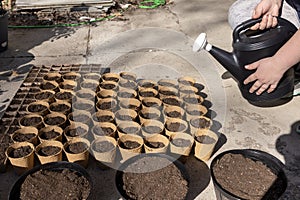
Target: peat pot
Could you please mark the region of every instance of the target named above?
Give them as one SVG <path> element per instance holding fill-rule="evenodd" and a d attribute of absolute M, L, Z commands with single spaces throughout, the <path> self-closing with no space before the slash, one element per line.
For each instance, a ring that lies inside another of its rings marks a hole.
<path fill-rule="evenodd" d="M 262 151 L 253 149 L 235 149 L 223 152 L 216 156 L 211 162 L 210 169 L 212 179 L 215 189 L 217 200 L 230 200 L 253 199 L 278 199 L 285 192 L 287 185 L 287 179 L 283 169 L 284 169 L 283 163 L 274 156 Z M 230 188 L 230 186 L 225 186 L 226 181 L 228 183 L 232 183 L 234 187 L 230 189 L 225 189 L 225 188 Z M 247 181 L 246 187 L 243 189 L 243 182 Z M 237 176 L 241 176 L 237 179 L 231 179 L 231 177 Z M 232 172 L 233 176 L 229 173 L 228 169 L 233 169 Z M 222 178 L 222 174 L 226 174 L 226 180 Z M 266 191 L 262 191 L 261 188 L 267 188 Z M 270 177 L 270 174 L 272 178 L 265 179 L 265 177 Z M 239 164 L 239 166 L 233 165 L 237 163 Z M 243 161 L 247 159 L 247 162 Z M 255 172 L 254 169 L 258 169 Z M 240 167 L 244 165 L 245 167 Z M 242 172 L 240 172 L 242 168 Z"/>

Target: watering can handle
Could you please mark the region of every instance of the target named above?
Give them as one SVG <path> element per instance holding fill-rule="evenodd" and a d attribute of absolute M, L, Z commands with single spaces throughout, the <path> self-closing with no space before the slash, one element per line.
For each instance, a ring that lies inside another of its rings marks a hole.
<path fill-rule="evenodd" d="M 240 24 L 234 29 L 233 33 L 233 37 L 235 41 L 239 40 L 240 38 L 240 34 L 241 32 L 250 28 L 257 23 L 261 22 L 262 18 L 261 16 L 260 18 L 254 19 L 250 19 Z M 283 20 L 285 20 L 279 17 L 277 17 L 278 22 L 279 26 Z"/>

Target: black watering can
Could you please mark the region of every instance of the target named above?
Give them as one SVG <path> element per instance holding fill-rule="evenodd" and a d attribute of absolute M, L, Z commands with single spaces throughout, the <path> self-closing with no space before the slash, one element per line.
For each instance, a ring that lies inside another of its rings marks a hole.
<path fill-rule="evenodd" d="M 235 28 L 233 32 L 233 51 L 229 53 L 208 43 L 207 42 L 205 33 L 200 34 L 194 43 L 193 51 L 197 52 L 203 49 L 207 51 L 230 72 L 237 81 L 241 92 L 244 98 L 248 100 L 252 105 L 267 107 L 280 105 L 287 102 L 292 99 L 294 87 L 294 69 L 290 68 L 284 75 L 278 84 L 277 88 L 273 92 L 269 93 L 265 92 L 260 95 L 256 95 L 255 93 L 250 93 L 249 90 L 253 83 L 245 85 L 242 83 L 249 75 L 253 73 L 253 70 L 248 70 L 243 67 L 246 65 L 267 57 L 273 56 L 281 46 L 283 46 L 292 36 L 298 29 L 290 22 L 282 18 L 278 18 L 278 25 L 274 28 L 263 30 L 250 30 L 250 27 L 261 21 L 261 18 L 258 19 L 251 19 L 242 23 Z"/>

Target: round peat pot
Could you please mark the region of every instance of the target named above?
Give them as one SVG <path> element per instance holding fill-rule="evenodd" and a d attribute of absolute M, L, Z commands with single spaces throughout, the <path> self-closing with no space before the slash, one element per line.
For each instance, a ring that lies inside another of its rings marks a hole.
<path fill-rule="evenodd" d="M 131 158 L 127 160 L 122 164 L 121 164 L 116 173 L 115 180 L 117 189 L 121 196 L 126 200 L 138 199 L 142 199 L 146 196 L 151 199 L 151 196 L 156 197 L 153 199 L 163 199 L 167 197 L 169 199 L 174 199 L 174 197 L 185 199 L 186 195 L 188 194 L 189 176 L 184 165 L 180 161 L 176 160 L 172 157 L 165 154 L 152 153 L 150 154 L 140 154 Z M 133 185 L 127 185 L 123 180 L 128 180 L 128 177 L 124 177 L 127 173 L 133 179 L 127 183 L 130 184 L 136 178 L 137 188 L 142 188 L 144 194 L 133 194 L 137 191 L 130 187 Z M 170 179 L 174 179 L 174 175 L 182 180 L 180 182 L 176 181 L 171 182 L 172 185 L 166 185 L 167 183 L 163 180 L 168 180 L 170 183 Z M 157 173 L 161 173 L 163 177 L 157 178 Z M 137 198 L 130 197 L 130 195 L 139 195 L 135 197 Z M 162 193 L 156 194 L 160 189 Z M 146 177 L 150 178 L 151 180 L 147 180 Z M 133 191 L 125 191 L 128 189 Z M 182 184 L 177 186 L 177 183 Z M 174 195 L 173 198 L 169 195 Z"/>
<path fill-rule="evenodd" d="M 21 191 L 22 184 L 23 184 L 27 177 L 41 170 L 43 170 L 55 172 L 61 172 L 66 169 L 70 170 L 71 172 L 75 172 L 75 174 L 79 177 L 84 177 L 89 183 L 90 191 L 87 199 L 89 200 L 93 198 L 91 194 L 93 186 L 92 180 L 90 176 L 85 169 L 78 164 L 64 161 L 60 161 L 58 162 L 53 162 L 41 165 L 36 166 L 30 170 L 29 170 L 20 176 L 14 184 L 11 189 L 8 198 L 9 200 L 13 200 L 20 199 Z M 51 189 L 51 188 L 52 187 L 48 188 Z"/>
<path fill-rule="evenodd" d="M 278 199 L 285 192 L 287 185 L 287 179 L 283 169 L 284 169 L 284 165 L 282 162 L 272 155 L 262 151 L 253 149 L 235 149 L 233 150 L 225 151 L 216 156 L 212 161 L 210 166 L 210 170 L 212 178 L 213 183 L 215 188 L 215 193 L 218 200 L 242 200 L 246 198 L 241 197 L 234 194 L 225 189 L 217 180 L 218 179 L 214 170 L 214 167 L 220 163 L 223 156 L 227 156 L 230 154 L 235 155 L 240 154 L 245 158 L 264 165 L 275 175 L 277 176 L 271 186 L 265 194 L 259 199 L 269 200 Z M 227 161 L 231 163 L 239 163 L 243 161 Z M 250 185 L 252 184 L 247 184 L 247 187 L 254 187 Z M 249 173 L 246 170 L 244 174 Z M 260 183 L 261 183 L 261 180 L 256 180 Z M 234 185 L 241 184 L 243 183 L 237 183 Z M 259 195 L 256 192 L 255 195 Z M 221 173 L 226 173 L 225 171 Z M 245 195 L 245 191 L 243 191 Z M 257 186 L 260 187 L 262 186 Z"/>

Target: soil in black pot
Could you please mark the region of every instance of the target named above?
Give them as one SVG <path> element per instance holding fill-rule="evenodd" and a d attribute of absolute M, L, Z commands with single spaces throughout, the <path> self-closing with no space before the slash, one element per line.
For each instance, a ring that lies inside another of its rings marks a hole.
<path fill-rule="evenodd" d="M 46 131 L 48 132 L 43 132 L 40 134 L 40 138 L 47 140 L 55 138 L 59 136 L 61 134 L 57 132 L 53 129 L 54 130 Z"/>
<path fill-rule="evenodd" d="M 162 129 L 160 127 L 156 126 L 144 126 L 143 129 L 144 131 L 151 134 L 158 133 L 162 132 Z"/>
<path fill-rule="evenodd" d="M 110 142 L 108 141 L 102 141 L 100 142 L 96 142 L 94 143 L 92 148 L 97 152 L 101 153 L 110 151 L 116 147 Z"/>
<path fill-rule="evenodd" d="M 87 199 L 90 193 L 90 185 L 87 179 L 77 173 L 67 169 L 65 169 L 60 172 L 60 171 L 41 170 L 31 175 L 27 176 L 21 187 L 20 195 L 20 199 L 25 200 L 40 199 L 63 200 Z"/>
<path fill-rule="evenodd" d="M 255 200 L 262 199 L 264 195 L 273 184 L 277 177 L 266 165 L 259 161 L 255 161 L 251 159 L 247 158 L 240 154 L 225 154 L 213 167 L 213 172 L 216 179 L 221 186 L 228 191 L 244 199 L 248 199 Z"/>
<path fill-rule="evenodd" d="M 70 129 L 67 131 L 67 135 L 72 136 L 70 137 L 74 137 L 82 135 L 86 133 L 86 129 L 85 129 L 81 127 L 75 127 L 77 128 Z"/>
<path fill-rule="evenodd" d="M 13 138 L 14 140 L 15 141 L 20 142 L 29 141 L 30 139 L 35 137 L 37 135 L 33 133 L 21 134 L 23 133 L 16 133 Z"/>
<path fill-rule="evenodd" d="M 22 125 L 27 126 L 34 126 L 40 124 L 42 121 L 43 120 L 39 117 L 31 117 L 27 118 L 23 118 L 22 123 Z"/>
<path fill-rule="evenodd" d="M 167 116 L 173 118 L 181 118 L 182 116 L 180 112 L 176 111 L 173 111 L 166 113 Z"/>
<path fill-rule="evenodd" d="M 204 135 L 200 136 L 197 136 L 196 139 L 199 143 L 206 144 L 214 144 L 216 141 L 214 138 Z"/>
<path fill-rule="evenodd" d="M 77 142 L 75 143 L 71 143 L 71 144 L 67 146 L 66 151 L 70 153 L 74 153 L 75 154 L 84 152 L 88 147 L 88 145 L 86 143 L 82 142 Z"/>
<path fill-rule="evenodd" d="M 112 128 L 108 127 L 101 127 L 97 126 L 94 128 L 94 132 L 96 135 L 103 136 L 108 136 L 114 133 L 114 130 Z"/>
<path fill-rule="evenodd" d="M 54 146 L 44 146 L 46 147 L 42 147 L 38 152 L 39 155 L 44 156 L 48 156 L 57 154 L 61 149 L 61 148 Z"/>
<path fill-rule="evenodd" d="M 178 106 L 180 106 L 180 103 L 177 99 L 173 98 L 166 98 L 162 100 L 164 101 L 163 102 L 169 105 Z"/>
<path fill-rule="evenodd" d="M 122 142 L 120 143 L 120 147 L 124 148 L 125 149 L 134 149 L 139 147 L 140 145 L 138 142 L 134 141 L 133 141 L 127 140 L 129 141 Z"/>
<path fill-rule="evenodd" d="M 155 157 L 146 157 L 138 160 L 128 166 L 122 176 L 123 184 L 123 189 L 130 198 L 135 200 L 139 199 L 150 200 L 184 200 L 188 192 L 188 182 L 176 165 L 172 163 L 165 158 Z M 163 166 L 161 168 L 157 166 Z M 131 173 L 134 171 L 135 173 Z"/>
<path fill-rule="evenodd" d="M 65 120 L 65 119 L 59 116 L 55 117 L 49 117 L 45 118 L 45 123 L 49 125 L 57 125 L 62 124 Z"/>
<path fill-rule="evenodd" d="M 200 128 L 208 128 L 210 125 L 210 121 L 204 118 L 195 118 L 197 119 L 193 119 L 191 120 L 191 124 L 193 127 Z"/>
<path fill-rule="evenodd" d="M 191 141 L 186 139 L 178 138 L 171 140 L 171 143 L 176 146 L 179 147 L 187 147 L 191 145 Z"/>
<path fill-rule="evenodd" d="M 10 157 L 15 158 L 20 158 L 30 154 L 33 150 L 30 146 L 24 146 L 20 147 L 11 151 L 9 154 Z"/>
<path fill-rule="evenodd" d="M 172 122 L 168 124 L 166 124 L 166 128 L 170 131 L 175 132 L 180 132 L 186 129 L 186 126 L 183 124 L 176 122 Z"/>
<path fill-rule="evenodd" d="M 33 105 L 29 105 L 28 110 L 30 112 L 40 112 L 45 110 L 48 108 L 46 106 L 39 104 L 31 104 Z"/>
<path fill-rule="evenodd" d="M 152 142 L 146 141 L 146 143 L 145 143 L 148 147 L 153 148 L 163 148 L 165 146 L 164 143 L 160 142 Z"/>

